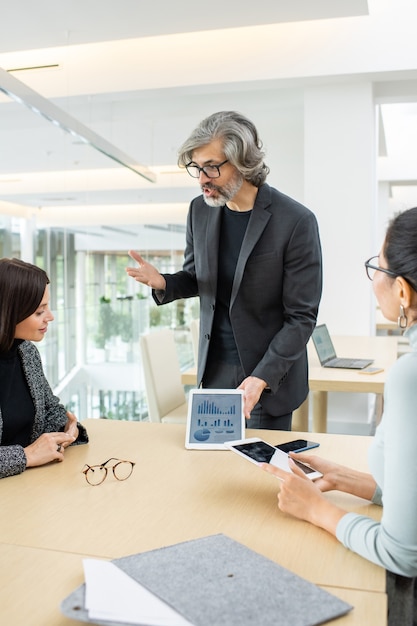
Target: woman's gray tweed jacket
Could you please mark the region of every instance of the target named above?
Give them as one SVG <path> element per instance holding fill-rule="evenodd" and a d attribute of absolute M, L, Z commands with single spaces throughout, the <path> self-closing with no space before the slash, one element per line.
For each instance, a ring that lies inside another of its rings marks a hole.
<path fill-rule="evenodd" d="M 45 377 L 39 352 L 37 348 L 29 341 L 23 341 L 18 347 L 18 351 L 22 364 L 24 373 L 35 407 L 34 425 L 31 437 L 31 444 L 45 432 L 54 432 L 63 431 L 67 421 L 66 410 L 57 397 L 53 393 Z M 11 476 L 23 472 L 26 468 L 26 458 L 23 447 L 19 445 L 1 446 L 3 431 L 3 422 L 0 408 L 0 478 Z M 88 436 L 84 427 L 78 424 L 79 436 L 73 444 L 88 443 Z"/>

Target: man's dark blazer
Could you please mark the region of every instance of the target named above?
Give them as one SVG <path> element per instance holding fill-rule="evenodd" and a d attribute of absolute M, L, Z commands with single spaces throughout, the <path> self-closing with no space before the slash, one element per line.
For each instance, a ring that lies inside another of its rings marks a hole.
<path fill-rule="evenodd" d="M 321 251 L 317 222 L 313 213 L 299 203 L 264 183 L 259 189 L 242 244 L 236 268 L 230 303 L 230 318 L 240 359 L 246 376 L 256 376 L 266 381 L 270 389 L 263 392 L 260 401 L 265 410 L 272 415 L 283 415 L 292 411 L 302 403 L 308 392 L 308 369 L 306 345 L 315 326 L 322 286 Z M 164 274 L 167 290 L 153 294 L 156 304 L 164 304 L 180 298 L 200 296 L 200 328 L 198 370 L 198 386 L 204 374 L 216 302 L 219 244 L 222 207 L 210 208 L 200 196 L 191 202 L 187 220 L 186 246 L 182 271 L 172 274 Z"/>

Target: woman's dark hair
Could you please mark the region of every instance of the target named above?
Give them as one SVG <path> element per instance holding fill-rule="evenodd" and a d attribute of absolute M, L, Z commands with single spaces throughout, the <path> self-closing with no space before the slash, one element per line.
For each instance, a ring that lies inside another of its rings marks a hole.
<path fill-rule="evenodd" d="M 210 143 L 216 139 L 221 139 L 223 143 L 223 149 L 226 159 L 237 168 L 245 180 L 257 187 L 263 184 L 270 170 L 263 160 L 265 155 L 262 149 L 262 144 L 255 126 L 251 121 L 238 112 L 232 111 L 222 111 L 213 114 L 203 120 L 194 130 L 189 137 L 179 149 L 178 166 L 185 167 L 192 159 L 192 155 L 194 150 Z"/>
<path fill-rule="evenodd" d="M 394 217 L 389 224 L 386 234 L 384 245 L 384 255 L 390 270 L 407 281 L 413 289 L 417 292 L 417 207 L 406 210 Z"/>
<path fill-rule="evenodd" d="M 47 284 L 49 284 L 49 279 L 45 271 L 36 266 L 18 259 L 1 258 L 0 263 L 0 352 L 5 352 L 11 349 L 17 325 L 36 311 L 42 299 Z"/>

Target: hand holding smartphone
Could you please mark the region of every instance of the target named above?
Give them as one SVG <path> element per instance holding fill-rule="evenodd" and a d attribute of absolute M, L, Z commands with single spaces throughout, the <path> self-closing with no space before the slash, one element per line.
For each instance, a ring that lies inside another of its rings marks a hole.
<path fill-rule="evenodd" d="M 258 438 L 248 438 L 250 439 L 226 442 L 225 447 L 242 456 L 253 463 L 258 465 L 261 463 L 269 463 L 287 472 L 291 472 L 288 462 L 288 454 Z M 322 474 L 308 465 L 299 461 L 292 459 L 295 464 L 304 472 L 309 479 L 315 480 L 323 476 Z"/>

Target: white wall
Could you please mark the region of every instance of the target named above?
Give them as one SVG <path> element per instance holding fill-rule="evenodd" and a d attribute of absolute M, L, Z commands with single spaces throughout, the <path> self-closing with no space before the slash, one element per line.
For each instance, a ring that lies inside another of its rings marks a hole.
<path fill-rule="evenodd" d="M 376 188 L 375 171 L 376 163 L 375 110 L 371 83 L 327 85 L 305 89 L 305 145 L 304 156 L 305 178 L 305 202 L 316 214 L 319 220 L 324 260 L 324 284 L 322 301 L 320 309 L 320 320 L 326 322 L 333 334 L 367 335 L 371 332 L 373 315 L 370 284 L 365 275 L 364 261 L 374 253 L 376 232 Z"/>

